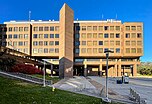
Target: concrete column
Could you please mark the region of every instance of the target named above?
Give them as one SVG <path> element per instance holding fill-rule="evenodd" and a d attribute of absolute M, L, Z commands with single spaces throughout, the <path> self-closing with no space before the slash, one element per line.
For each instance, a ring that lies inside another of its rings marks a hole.
<path fill-rule="evenodd" d="M 119 64 L 118 67 L 118 77 L 121 77 L 121 64 Z"/>
<path fill-rule="evenodd" d="M 133 76 L 137 76 L 137 64 L 134 64 L 133 67 Z"/>
<path fill-rule="evenodd" d="M 101 63 L 99 67 L 100 75 L 101 77 L 102 75 L 102 65 Z"/>
<path fill-rule="evenodd" d="M 52 77 L 53 75 L 53 65 L 52 63 L 50 67 L 52 68 L 50 68 L 51 74 Z"/>
<path fill-rule="evenodd" d="M 84 67 L 84 77 L 87 77 L 87 64 L 85 64 Z"/>
<path fill-rule="evenodd" d="M 114 66 L 114 77 L 115 77 L 119 76 L 117 74 L 117 68 L 118 70 L 117 65 L 116 63 Z"/>

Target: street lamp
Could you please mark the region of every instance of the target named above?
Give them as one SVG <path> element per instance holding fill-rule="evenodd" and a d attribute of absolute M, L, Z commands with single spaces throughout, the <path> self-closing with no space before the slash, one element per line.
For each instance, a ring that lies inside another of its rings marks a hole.
<path fill-rule="evenodd" d="M 43 87 L 45 87 L 46 86 L 45 81 L 45 60 L 43 60 L 44 67 L 43 70 Z"/>
<path fill-rule="evenodd" d="M 105 101 L 107 102 L 111 102 L 108 98 L 108 61 L 109 53 L 113 53 L 115 51 L 109 50 L 108 49 L 103 52 L 106 53 L 106 96 Z"/>

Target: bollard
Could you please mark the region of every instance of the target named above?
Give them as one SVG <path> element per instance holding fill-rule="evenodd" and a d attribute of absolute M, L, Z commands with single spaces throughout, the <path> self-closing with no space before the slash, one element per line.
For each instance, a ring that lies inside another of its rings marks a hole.
<path fill-rule="evenodd" d="M 53 93 L 55 91 L 55 87 L 53 85 L 52 89 Z"/>

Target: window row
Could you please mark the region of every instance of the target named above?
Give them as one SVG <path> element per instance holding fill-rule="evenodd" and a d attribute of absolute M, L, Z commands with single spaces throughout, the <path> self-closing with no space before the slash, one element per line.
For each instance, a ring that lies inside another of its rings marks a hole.
<path fill-rule="evenodd" d="M 104 53 L 105 50 L 108 50 L 108 48 L 81 48 L 81 53 L 100 53 Z M 115 51 L 114 48 L 111 48 L 111 50 L 114 50 L 114 53 L 120 53 L 120 48 L 115 48 Z M 76 55 L 77 54 L 79 54 L 80 52 L 80 51 L 77 47 L 75 50 Z"/>
<path fill-rule="evenodd" d="M 125 41 L 125 45 L 128 46 L 142 46 L 142 41 Z"/>
<path fill-rule="evenodd" d="M 89 33 L 85 34 L 87 33 L 82 33 L 81 36 L 81 38 L 120 38 L 120 33 L 115 33 L 117 34 L 112 33 L 108 33 L 110 34 L 106 33 L 102 34 L 104 33 Z M 80 34 L 75 34 L 75 38 L 80 38 Z"/>
<path fill-rule="evenodd" d="M 46 46 L 50 45 L 51 46 L 55 45 L 59 45 L 59 41 L 33 41 L 33 46 L 44 46 L 42 45 Z"/>
<path fill-rule="evenodd" d="M 135 31 L 133 30 L 138 30 L 138 31 L 142 30 L 142 26 L 125 26 L 125 28 L 127 31 L 131 30 Z"/>
<path fill-rule="evenodd" d="M 127 38 L 142 38 L 142 33 L 126 33 L 125 36 Z"/>
<path fill-rule="evenodd" d="M 17 48 L 19 49 L 15 49 L 18 51 L 28 54 L 28 48 Z"/>
<path fill-rule="evenodd" d="M 42 26 L 38 27 L 34 27 L 33 30 L 34 31 L 59 31 L 59 26 L 49 26 L 51 27 L 47 26 L 44 27 Z"/>
<path fill-rule="evenodd" d="M 28 46 L 28 41 L 23 41 L 15 42 L 17 41 L 12 42 L 10 41 L 11 42 L 7 42 L 7 46 L 13 46 L 11 47 L 16 46 Z"/>
<path fill-rule="evenodd" d="M 126 48 L 126 53 L 142 53 L 142 48 Z"/>
<path fill-rule="evenodd" d="M 33 34 L 33 38 L 59 38 L 59 34 L 43 34 L 45 35 L 41 34 Z"/>
<path fill-rule="evenodd" d="M 11 35 L 13 34 L 8 34 L 7 37 L 9 39 L 13 39 L 11 38 L 16 39 L 28 39 L 28 34 L 15 34 Z"/>
<path fill-rule="evenodd" d="M 33 48 L 33 53 L 59 53 L 59 48 Z"/>
<path fill-rule="evenodd" d="M 105 40 L 107 41 L 81 41 L 81 44 L 80 41 L 75 41 L 75 46 L 80 46 L 78 45 L 87 46 L 97 46 L 97 45 L 101 46 L 105 45 L 103 46 L 110 46 L 108 45 L 112 46 L 117 45 L 115 46 L 120 46 L 121 42 L 119 41 L 111 41 Z"/>
<path fill-rule="evenodd" d="M 103 31 L 104 30 L 105 31 L 109 30 L 114 31 L 112 30 L 120 31 L 121 29 L 121 27 L 119 26 L 76 26 L 75 29 L 77 31 L 81 30 L 82 31 Z"/>
<path fill-rule="evenodd" d="M 29 31 L 29 27 L 8 27 L 8 31 L 10 32 L 15 31 L 13 32 L 24 31 Z"/>

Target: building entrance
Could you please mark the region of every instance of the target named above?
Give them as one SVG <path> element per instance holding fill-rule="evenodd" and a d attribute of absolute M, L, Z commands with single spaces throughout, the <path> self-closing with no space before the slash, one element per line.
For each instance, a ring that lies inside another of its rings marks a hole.
<path fill-rule="evenodd" d="M 74 66 L 73 75 L 76 76 L 84 76 L 84 66 Z"/>

